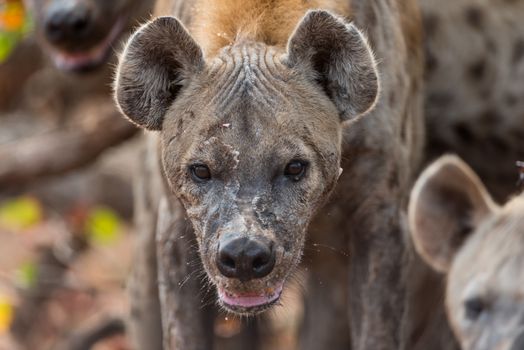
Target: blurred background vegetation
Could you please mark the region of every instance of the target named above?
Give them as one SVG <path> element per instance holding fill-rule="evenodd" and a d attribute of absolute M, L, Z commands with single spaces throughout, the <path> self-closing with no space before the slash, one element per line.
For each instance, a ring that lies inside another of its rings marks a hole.
<path fill-rule="evenodd" d="M 132 215 L 131 176 L 133 162 L 129 145 L 117 146 L 130 137 L 123 137 L 86 158 L 74 145 L 69 149 L 62 139 L 80 126 L 65 110 L 61 97 L 45 88 L 55 82 L 49 76 L 56 73 L 45 60 L 35 42 L 31 17 L 19 0 L 0 0 L 0 164 L 0 279 L 0 349 L 128 349 L 128 343 L 122 334 L 123 328 L 122 320 L 127 312 L 125 281 L 130 262 L 132 249 L 130 219 Z M 32 157 L 43 164 L 78 157 L 87 159 L 80 162 L 70 161 L 62 167 L 33 169 L 21 165 Z M 107 338 L 90 347 L 97 337 L 104 338 L 100 332 L 106 332 Z M 48 148 L 49 140 L 58 141 L 54 148 Z M 89 121 L 87 115 L 81 122 Z"/>

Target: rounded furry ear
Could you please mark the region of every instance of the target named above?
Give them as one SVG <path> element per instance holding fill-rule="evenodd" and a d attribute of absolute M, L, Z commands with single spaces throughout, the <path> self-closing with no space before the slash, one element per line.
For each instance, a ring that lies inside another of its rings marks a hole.
<path fill-rule="evenodd" d="M 326 11 L 320 10 L 312 10 L 307 13 L 297 26 L 288 43 L 288 60 L 291 66 L 301 65 L 311 72 L 314 77 L 334 103 L 339 111 L 342 120 L 349 120 L 364 114 L 371 110 L 377 101 L 379 92 L 379 78 L 373 53 L 364 36 L 353 24 L 348 23 Z"/>
<path fill-rule="evenodd" d="M 139 126 L 151 130 L 161 130 L 164 116 L 187 79 L 201 71 L 205 65 L 202 50 L 189 34 L 181 23 L 175 17 L 159 17 L 139 28 L 128 41 L 119 61 L 114 86 L 115 99 L 123 114 Z"/>
<path fill-rule="evenodd" d="M 417 252 L 436 270 L 442 272 L 447 272 L 457 251 L 461 248 L 466 239 L 473 233 L 485 217 L 495 210 L 496 205 L 475 173 L 461 160 L 455 156 L 443 156 L 427 168 L 418 179 L 411 194 L 408 212 L 410 229 Z"/>

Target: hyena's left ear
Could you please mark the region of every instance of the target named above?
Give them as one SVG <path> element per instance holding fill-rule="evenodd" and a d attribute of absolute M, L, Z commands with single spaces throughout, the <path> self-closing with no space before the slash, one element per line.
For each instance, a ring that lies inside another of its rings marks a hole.
<path fill-rule="evenodd" d="M 326 11 L 320 10 L 313 10 L 308 12 L 298 25 L 288 43 L 288 60 L 291 66 L 301 65 L 310 70 L 315 80 L 319 83 L 338 109 L 342 120 L 348 120 L 359 116 L 371 110 L 377 100 L 379 91 L 379 80 L 375 61 L 372 51 L 362 33 L 353 24 L 348 23 Z"/>
<path fill-rule="evenodd" d="M 128 41 L 119 62 L 114 86 L 116 102 L 121 110 L 131 121 L 144 128 L 152 130 L 160 130 L 162 126 L 164 115 L 188 80 L 204 68 L 204 60 L 202 50 L 189 34 L 181 23 L 175 17 L 160 17 L 141 27 Z"/>
<path fill-rule="evenodd" d="M 455 156 L 443 156 L 426 169 L 416 182 L 411 195 L 408 211 L 410 230 L 417 252 L 436 270 L 442 272 L 448 271 L 456 254 L 470 236 L 484 220 L 492 214 L 497 208 L 478 176 L 461 160 Z"/>

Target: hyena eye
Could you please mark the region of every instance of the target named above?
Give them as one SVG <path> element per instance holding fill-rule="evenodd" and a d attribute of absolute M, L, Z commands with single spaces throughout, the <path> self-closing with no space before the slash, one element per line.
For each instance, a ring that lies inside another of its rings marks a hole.
<path fill-rule="evenodd" d="M 195 164 L 190 167 L 191 174 L 193 178 L 197 181 L 205 181 L 210 179 L 211 177 L 211 173 L 209 169 L 206 165 L 202 164 Z"/>
<path fill-rule="evenodd" d="M 485 302 L 479 297 L 475 297 L 470 299 L 469 299 L 464 302 L 465 313 L 465 317 L 469 320 L 472 321 L 476 321 L 482 314 L 485 310 L 486 306 Z"/>
<path fill-rule="evenodd" d="M 284 171 L 284 175 L 290 178 L 294 181 L 298 181 L 304 176 L 307 165 L 305 161 L 294 160 L 289 163 L 286 166 Z"/>

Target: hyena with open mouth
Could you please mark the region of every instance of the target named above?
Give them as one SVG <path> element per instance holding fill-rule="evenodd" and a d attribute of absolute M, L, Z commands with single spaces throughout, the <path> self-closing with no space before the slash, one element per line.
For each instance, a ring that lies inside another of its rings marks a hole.
<path fill-rule="evenodd" d="M 134 28 L 139 22 L 149 18 L 155 0 L 24 0 L 26 5 L 34 15 L 36 30 L 39 42 L 56 66 L 61 70 L 78 72 L 91 71 L 104 65 L 113 54 L 115 48 L 118 47 L 119 39 Z"/>
<path fill-rule="evenodd" d="M 172 248 L 172 257 L 158 261 L 162 305 L 174 294 L 180 307 L 165 312 L 176 317 L 164 320 L 165 345 L 184 349 L 211 348 L 204 336 L 212 331 L 196 331 L 203 323 L 188 321 L 203 311 L 197 294 L 182 291 L 192 283 L 189 264 L 190 236 L 194 238 L 206 276 L 217 291 L 219 305 L 234 313 L 252 315 L 266 310 L 278 301 L 289 277 L 299 263 L 308 242 L 349 250 L 349 255 L 322 252 L 307 258 L 309 276 L 306 288 L 304 329 L 301 349 L 374 349 L 398 349 L 418 340 L 405 338 L 410 326 L 406 304 L 407 284 L 416 277 L 407 274 L 410 257 L 403 218 L 412 176 L 418 166 L 423 138 L 421 105 L 422 65 L 419 13 L 415 1 L 356 0 L 200 1 L 188 5 L 183 2 L 168 2 L 158 6 L 175 8 L 178 17 L 159 17 L 142 26 L 128 42 L 120 58 L 115 81 L 115 98 L 124 115 L 137 125 L 153 132 L 150 153 L 144 158 L 145 182 L 139 189 L 138 213 L 142 244 L 138 252 L 133 288 L 135 330 L 146 339 L 160 330 L 151 326 L 151 307 L 158 307 L 156 283 L 156 255 Z M 160 197 L 166 197 L 177 224 L 168 228 L 172 238 L 154 245 L 155 217 Z M 200 335 L 194 341 L 183 340 L 188 333 Z M 194 235 L 185 234 L 185 216 Z"/>

